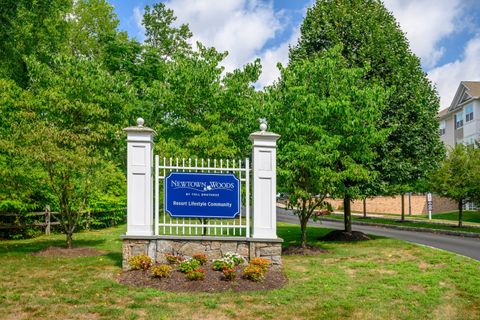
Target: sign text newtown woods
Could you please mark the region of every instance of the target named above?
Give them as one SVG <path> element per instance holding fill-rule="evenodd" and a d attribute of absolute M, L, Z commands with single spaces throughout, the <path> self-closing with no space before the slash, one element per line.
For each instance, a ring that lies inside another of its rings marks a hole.
<path fill-rule="evenodd" d="M 232 174 L 191 173 L 173 172 L 165 178 L 165 211 L 169 213 L 172 217 L 222 218 L 234 218 L 240 211 L 240 184 L 238 178 Z"/>

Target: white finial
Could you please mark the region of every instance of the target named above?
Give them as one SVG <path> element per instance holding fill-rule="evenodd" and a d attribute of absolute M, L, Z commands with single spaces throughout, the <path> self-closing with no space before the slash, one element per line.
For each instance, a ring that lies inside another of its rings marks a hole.
<path fill-rule="evenodd" d="M 265 118 L 260 118 L 258 119 L 260 123 L 260 130 L 263 132 L 265 132 L 267 128 L 267 122 Z"/>
<path fill-rule="evenodd" d="M 137 123 L 138 127 L 143 127 L 144 122 L 145 122 L 143 118 L 139 117 L 137 120 Z"/>

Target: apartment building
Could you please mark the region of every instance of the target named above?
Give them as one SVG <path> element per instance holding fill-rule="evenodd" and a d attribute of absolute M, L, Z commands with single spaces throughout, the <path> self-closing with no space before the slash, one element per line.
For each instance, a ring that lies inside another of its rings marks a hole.
<path fill-rule="evenodd" d="M 446 146 L 454 146 L 460 143 L 467 145 L 473 144 L 477 141 L 480 142 L 480 81 L 462 81 L 458 88 L 450 106 L 438 114 L 440 123 L 439 128 L 440 137 Z"/>

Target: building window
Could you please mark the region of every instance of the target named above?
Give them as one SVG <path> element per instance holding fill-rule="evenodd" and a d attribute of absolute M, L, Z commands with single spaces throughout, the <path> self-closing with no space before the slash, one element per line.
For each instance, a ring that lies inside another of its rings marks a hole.
<path fill-rule="evenodd" d="M 446 131 L 446 123 L 444 120 L 440 122 L 439 128 L 439 132 L 440 136 L 444 135 Z"/>
<path fill-rule="evenodd" d="M 473 107 L 474 106 L 470 105 L 466 107 L 466 112 L 465 121 L 468 122 L 472 121 L 473 119 L 474 114 L 473 113 Z"/>
<path fill-rule="evenodd" d="M 463 127 L 463 112 L 457 112 L 459 113 L 455 114 L 455 128 L 458 129 Z"/>

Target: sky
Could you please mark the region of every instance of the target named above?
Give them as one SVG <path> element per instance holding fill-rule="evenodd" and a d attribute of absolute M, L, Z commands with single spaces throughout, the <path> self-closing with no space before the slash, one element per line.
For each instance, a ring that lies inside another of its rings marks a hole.
<path fill-rule="evenodd" d="M 178 23 L 187 23 L 194 35 L 192 40 L 230 53 L 222 63 L 227 71 L 241 67 L 257 58 L 261 58 L 262 74 L 257 84 L 259 88 L 273 83 L 279 76 L 277 63 L 288 64 L 288 46 L 295 45 L 299 36 L 299 28 L 308 8 L 313 4 L 314 0 L 163 0 L 166 6 L 174 10 Z M 441 109 L 448 108 L 461 81 L 480 81 L 480 0 L 384 0 L 385 5 L 393 14 L 406 34 L 413 52 L 421 59 L 422 67 L 432 82 L 436 85 L 441 101 Z M 140 41 L 144 41 L 144 29 L 142 25 L 142 16 L 145 6 L 154 4 L 160 0 L 110 0 L 120 20 L 119 28 Z"/>

